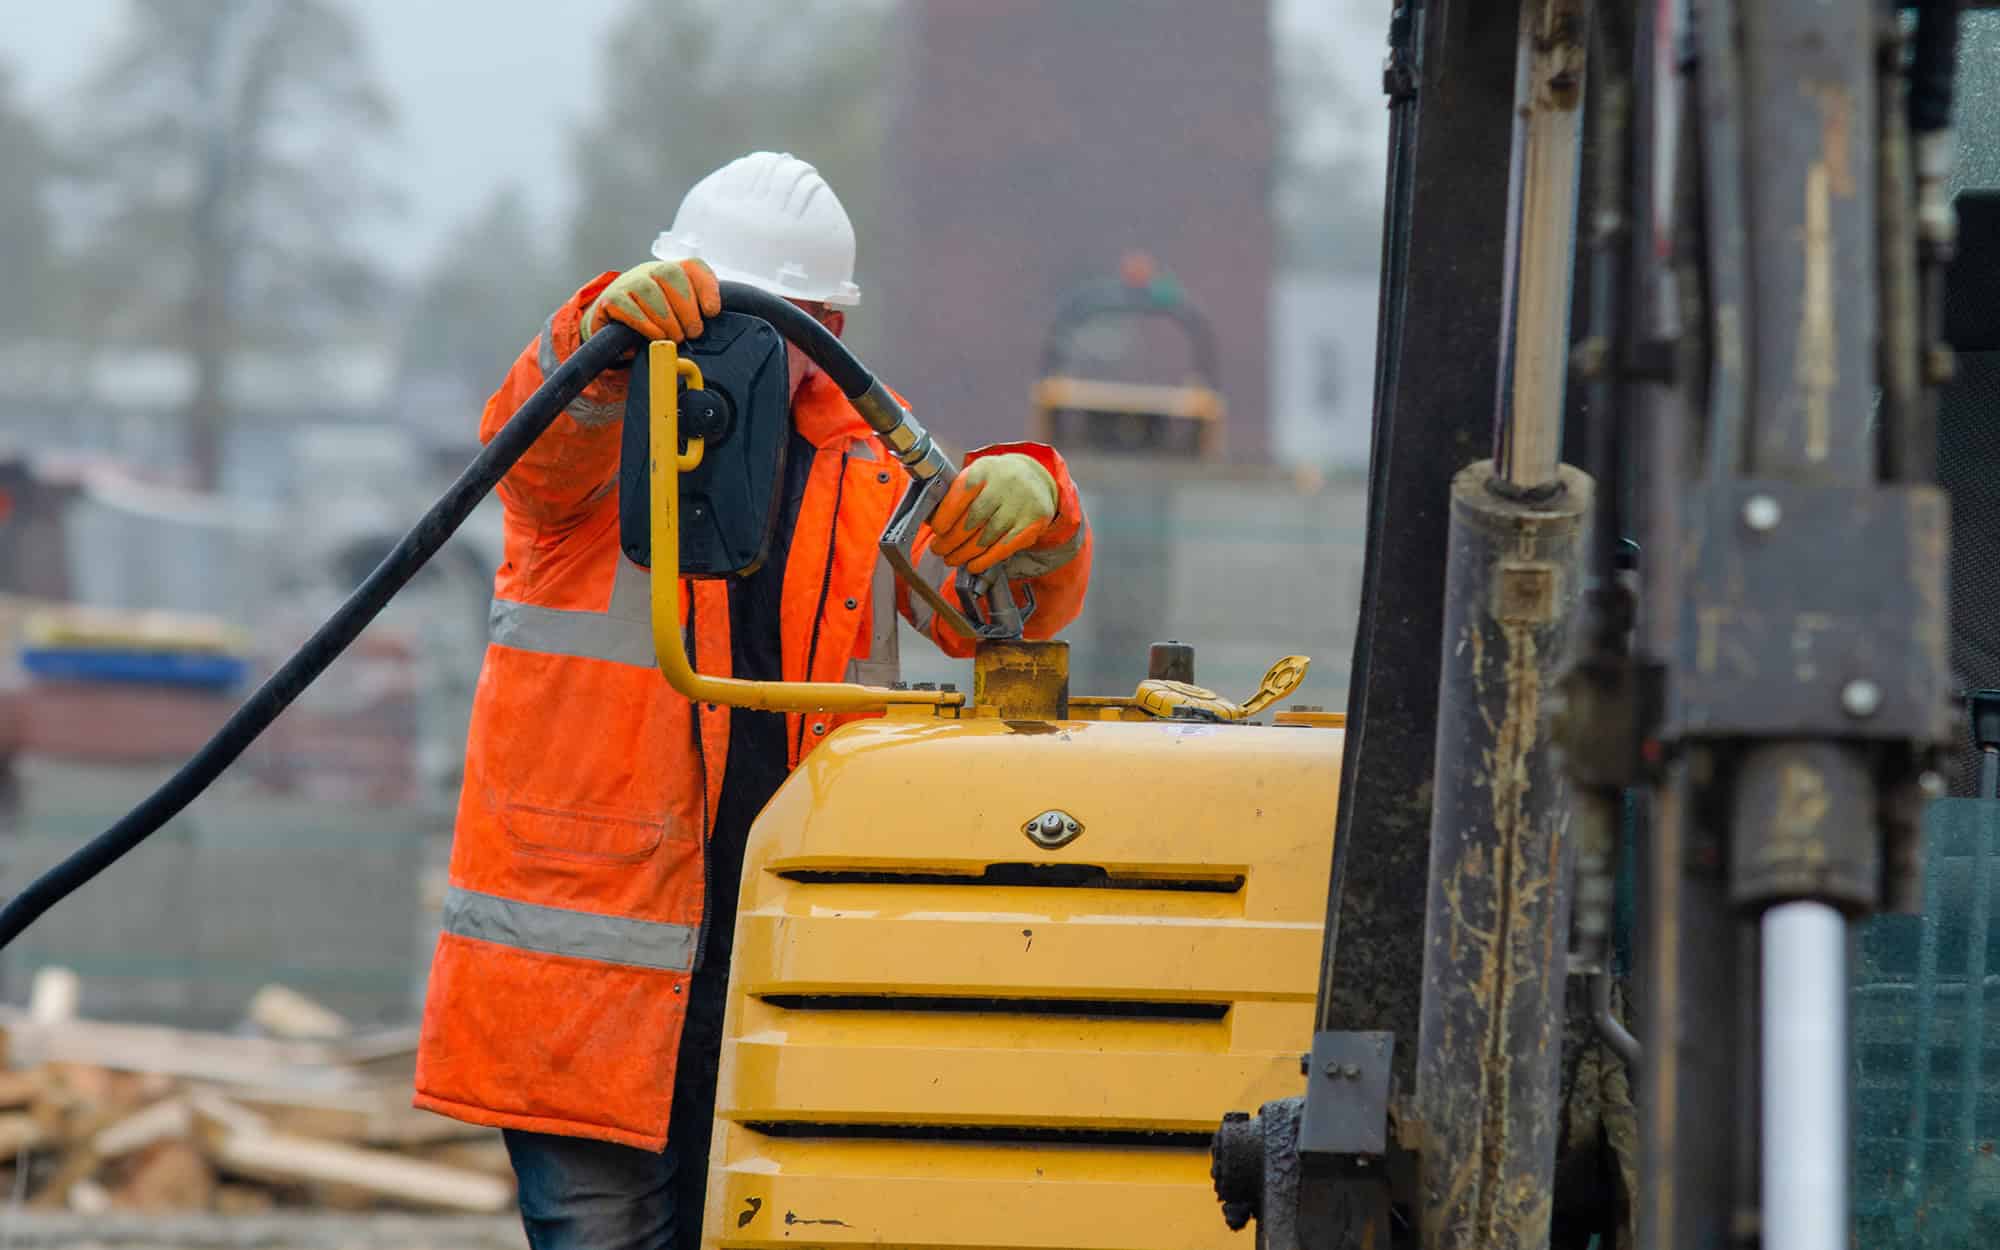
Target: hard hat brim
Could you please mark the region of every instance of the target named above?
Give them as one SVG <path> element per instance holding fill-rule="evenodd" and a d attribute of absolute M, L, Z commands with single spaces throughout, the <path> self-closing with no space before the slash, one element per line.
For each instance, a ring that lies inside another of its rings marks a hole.
<path fill-rule="evenodd" d="M 811 285 L 791 285 L 764 275 L 740 270 L 702 257 L 700 248 L 686 244 L 668 232 L 662 232 L 656 239 L 651 249 L 652 256 L 662 261 L 703 260 L 721 281 L 739 282 L 785 299 L 813 302 L 844 308 L 857 306 L 862 298 L 860 288 L 852 282 L 845 282 L 830 290 Z"/>

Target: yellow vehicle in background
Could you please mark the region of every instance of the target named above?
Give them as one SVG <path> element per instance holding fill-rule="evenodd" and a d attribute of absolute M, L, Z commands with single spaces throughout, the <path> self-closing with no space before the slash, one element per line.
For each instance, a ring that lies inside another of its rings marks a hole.
<path fill-rule="evenodd" d="M 1069 450 L 1118 455 L 1144 454 L 1213 461 L 1223 454 L 1227 406 L 1219 389 L 1214 330 L 1205 316 L 1186 299 L 1180 284 L 1143 253 L 1131 253 L 1122 259 L 1119 279 L 1086 283 L 1068 294 L 1045 335 L 1040 377 L 1034 386 L 1029 438 Z M 1157 366 L 1101 358 L 1132 356 L 1133 341 L 1148 323 L 1171 323 L 1186 342 L 1187 360 L 1181 375 L 1168 382 L 1103 375 L 1107 373 L 1156 372 Z"/>

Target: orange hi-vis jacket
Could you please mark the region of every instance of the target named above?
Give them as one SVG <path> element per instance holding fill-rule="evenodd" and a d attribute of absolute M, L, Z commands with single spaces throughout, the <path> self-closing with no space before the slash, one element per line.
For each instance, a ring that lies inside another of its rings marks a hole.
<path fill-rule="evenodd" d="M 704 931 L 706 844 L 729 749 L 728 708 L 696 708 L 667 686 L 654 661 L 647 572 L 627 561 L 619 544 L 617 482 L 626 375 L 600 376 L 501 482 L 506 554 L 496 577 L 490 639 L 475 697 L 442 926 L 430 978 L 416 1072 L 415 1105 L 464 1121 L 664 1149 L 684 1010 Z M 951 655 L 972 650 L 902 587 L 877 586 L 878 539 L 906 483 L 902 470 L 828 378 L 813 374 L 794 395 L 793 424 L 816 449 L 782 578 L 780 641 L 785 680 L 837 681 L 866 668 L 879 614 L 897 610 Z M 1076 617 L 1084 598 L 1092 546 L 1075 486 L 1058 454 L 1043 445 L 1013 444 L 970 453 L 1027 452 L 1051 471 L 1059 486 L 1058 515 L 1038 545 L 1011 558 L 1009 567 L 1036 595 L 1029 636 L 1047 638 Z M 488 440 L 578 343 L 579 315 L 616 274 L 603 273 L 558 309 L 486 406 L 480 432 Z M 697 666 L 727 675 L 731 654 L 727 588 L 721 581 L 690 581 L 682 598 Z M 840 717 L 793 716 L 787 728 L 792 766 L 837 726 Z M 940 582 L 948 571 L 930 555 L 918 566 Z"/>

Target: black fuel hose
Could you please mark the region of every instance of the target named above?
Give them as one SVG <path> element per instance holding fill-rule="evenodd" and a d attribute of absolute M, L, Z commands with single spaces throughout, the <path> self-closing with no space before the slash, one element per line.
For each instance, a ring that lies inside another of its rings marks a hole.
<path fill-rule="evenodd" d="M 788 300 L 745 284 L 725 281 L 720 284 L 723 307 L 727 311 L 754 316 L 771 324 L 785 340 L 796 346 L 836 384 L 849 399 L 858 399 L 876 385 L 874 377 L 837 337 L 811 315 Z"/>
<path fill-rule="evenodd" d="M 0 948 L 4 948 L 50 908 L 143 842 L 200 796 L 353 641 L 444 544 L 484 498 L 592 380 L 643 344 L 641 334 L 615 322 L 596 332 L 525 401 L 445 493 L 300 648 L 255 691 L 183 767 L 112 826 L 42 874 L 0 908 Z M 873 376 L 826 328 L 791 303 L 741 283 L 721 283 L 724 309 L 764 318 L 825 371 L 851 399 L 859 400 L 879 388 Z"/>
<path fill-rule="evenodd" d="M 907 411 L 837 337 L 806 312 L 785 299 L 739 283 L 720 283 L 724 310 L 756 316 L 772 324 L 785 339 L 797 347 L 834 382 L 872 429 L 888 438 L 892 451 L 901 453 L 907 448 L 893 434 L 911 420 Z"/>

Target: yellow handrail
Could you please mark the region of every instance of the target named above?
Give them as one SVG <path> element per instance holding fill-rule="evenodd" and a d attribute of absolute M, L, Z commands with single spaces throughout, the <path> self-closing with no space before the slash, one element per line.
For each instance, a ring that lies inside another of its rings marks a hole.
<path fill-rule="evenodd" d="M 691 439 L 685 453 L 679 450 L 678 416 L 679 380 L 684 375 L 697 390 L 705 385 L 697 363 L 679 357 L 675 343 L 657 339 L 648 348 L 650 444 L 651 596 L 653 633 L 657 661 L 671 688 L 690 700 L 765 711 L 842 714 L 881 711 L 892 705 L 963 706 L 963 693 L 920 690 L 900 690 L 837 682 L 767 682 L 698 674 L 689 661 L 681 628 L 678 493 L 678 473 L 697 467 L 704 453 L 703 440 Z M 672 461 L 662 455 L 662 449 L 673 449 Z"/>

